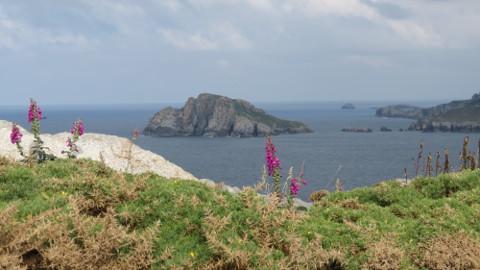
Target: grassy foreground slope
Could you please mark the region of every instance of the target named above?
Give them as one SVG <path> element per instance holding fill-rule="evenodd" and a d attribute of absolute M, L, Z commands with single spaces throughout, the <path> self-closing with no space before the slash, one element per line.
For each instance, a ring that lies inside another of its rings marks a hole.
<path fill-rule="evenodd" d="M 58 160 L 39 165 L 28 166 L 0 159 L 0 269 L 256 269 L 480 269 L 480 171 L 466 172 L 416 180 L 406 187 L 397 182 L 384 182 L 373 187 L 361 188 L 346 192 L 330 193 L 308 210 L 298 210 L 279 207 L 275 199 L 263 200 L 250 188 L 236 195 L 192 181 L 168 180 L 152 174 L 132 175 L 113 172 L 100 163 L 84 160 Z"/>

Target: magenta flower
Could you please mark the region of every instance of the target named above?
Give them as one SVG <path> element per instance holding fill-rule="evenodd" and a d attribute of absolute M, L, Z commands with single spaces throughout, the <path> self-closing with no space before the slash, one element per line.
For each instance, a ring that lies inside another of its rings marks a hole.
<path fill-rule="evenodd" d="M 72 127 L 70 131 L 72 135 L 82 136 L 84 134 L 85 130 L 83 122 L 84 121 L 78 120 L 74 122 Z"/>
<path fill-rule="evenodd" d="M 296 178 L 292 178 L 290 181 L 290 187 L 289 185 L 290 191 L 290 195 L 294 197 L 296 197 L 298 194 L 300 190 L 301 185 L 300 184 L 298 179 Z"/>
<path fill-rule="evenodd" d="M 276 148 L 272 141 L 271 137 L 268 137 L 266 141 L 265 152 L 266 164 L 269 176 L 274 176 L 276 172 L 280 169 L 280 161 L 276 156 Z"/>
<path fill-rule="evenodd" d="M 13 144 L 17 144 L 21 142 L 21 137 L 22 139 L 23 135 L 20 130 L 16 124 L 13 124 L 10 136 L 11 143 Z"/>
<path fill-rule="evenodd" d="M 42 111 L 40 107 L 38 105 L 35 100 L 31 99 L 31 100 L 28 112 L 28 122 L 31 123 L 36 120 L 39 121 L 42 119 Z"/>

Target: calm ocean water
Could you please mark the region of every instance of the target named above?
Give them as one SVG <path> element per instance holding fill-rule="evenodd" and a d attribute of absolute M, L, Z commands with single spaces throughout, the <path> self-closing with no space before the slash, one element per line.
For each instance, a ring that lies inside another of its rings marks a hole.
<path fill-rule="evenodd" d="M 398 128 L 406 128 L 413 121 L 401 119 L 384 119 L 375 117 L 373 107 L 385 105 L 380 103 L 365 103 L 357 104 L 357 110 L 341 110 L 339 103 L 310 103 L 306 104 L 256 104 L 277 116 L 289 119 L 303 121 L 316 131 L 311 134 L 285 135 L 274 137 L 285 173 L 290 166 L 297 168 L 304 162 L 308 184 L 300 194 L 302 198 L 307 198 L 312 191 L 325 188 L 333 190 L 337 177 L 343 180 L 346 189 L 373 184 L 384 179 L 403 178 L 403 168 L 407 167 L 410 174 L 414 173 L 412 160 L 418 152 L 418 145 L 423 141 L 427 152 L 443 151 L 446 146 L 450 149 L 452 164 L 458 165 L 457 155 L 460 151 L 465 134 L 447 133 L 398 132 Z M 264 159 L 264 138 L 160 138 L 142 137 L 136 142 L 139 146 L 162 155 L 200 178 L 206 178 L 236 186 L 252 185 L 259 180 Z M 80 118 L 84 120 L 87 131 L 129 137 L 133 129 L 143 129 L 152 115 L 167 104 L 151 105 L 79 106 L 72 107 L 52 106 L 42 106 L 47 119 L 42 123 L 42 132 L 54 133 L 67 130 L 75 119 Z M 11 107 L 0 107 L 0 119 L 17 122 L 26 128 L 25 108 Z M 369 134 L 351 133 L 341 133 L 341 129 L 348 127 L 369 127 L 375 131 Z M 395 132 L 387 133 L 378 132 L 381 126 L 392 128 Z M 476 142 L 478 135 L 470 134 L 472 141 Z M 170 104 L 178 107 L 182 104 Z"/>

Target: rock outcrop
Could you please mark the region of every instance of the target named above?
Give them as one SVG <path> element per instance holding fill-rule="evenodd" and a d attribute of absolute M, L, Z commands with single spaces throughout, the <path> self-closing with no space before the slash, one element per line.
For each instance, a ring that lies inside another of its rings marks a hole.
<path fill-rule="evenodd" d="M 423 116 L 423 109 L 419 107 L 412 106 L 406 105 L 395 105 L 391 106 L 388 106 L 376 109 L 376 116 L 378 117 L 397 118 L 418 119 L 422 118 Z"/>
<path fill-rule="evenodd" d="M 370 128 L 344 128 L 340 131 L 344 132 L 361 133 L 371 133 L 374 131 Z"/>
<path fill-rule="evenodd" d="M 91 133 L 85 133 L 77 143 L 81 151 L 78 157 L 100 161 L 101 156 L 106 165 L 117 171 L 127 171 L 131 173 L 136 173 L 153 172 L 159 175 L 167 178 L 196 179 L 191 173 L 187 172 L 180 167 L 170 162 L 161 156 L 149 151 L 143 149 L 133 144 L 127 139 L 115 136 Z M 12 126 L 11 122 L 0 120 L 0 156 L 2 156 L 16 160 L 22 159 L 15 145 L 11 144 L 9 139 Z M 50 153 L 58 157 L 67 157 L 61 151 L 66 150 L 65 143 L 70 134 L 68 133 L 61 133 L 57 134 L 42 134 L 41 138 L 49 149 Z M 26 150 L 33 143 L 33 135 L 26 130 L 20 127 L 21 132 L 25 135 L 22 138 L 22 144 Z"/>
<path fill-rule="evenodd" d="M 254 137 L 261 136 L 276 135 L 285 133 L 289 134 L 313 132 L 306 125 L 300 122 L 280 119 L 270 115 L 246 101 L 210 94 L 201 94 L 196 98 L 189 98 L 183 108 L 177 109 L 170 107 L 166 108 L 155 114 L 144 131 L 145 135 L 162 137 L 183 136 L 201 136 L 222 137 L 226 136 L 241 137 Z"/>
<path fill-rule="evenodd" d="M 376 115 L 386 117 L 393 117 L 408 118 L 418 120 L 410 125 L 409 130 L 425 131 L 430 132 L 440 131 L 443 132 L 480 132 L 480 94 L 475 94 L 471 99 L 467 100 L 454 101 L 429 108 L 421 108 L 401 105 L 397 106 L 390 106 L 378 109 Z"/>

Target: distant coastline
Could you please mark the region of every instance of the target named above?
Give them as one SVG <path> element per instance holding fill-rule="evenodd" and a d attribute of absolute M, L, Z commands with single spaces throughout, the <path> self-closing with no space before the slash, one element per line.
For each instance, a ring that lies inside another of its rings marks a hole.
<path fill-rule="evenodd" d="M 408 130 L 413 131 L 436 132 L 480 132 L 480 93 L 478 94 L 474 94 L 471 99 L 455 101 L 431 107 L 425 108 L 407 105 L 394 105 L 377 108 L 376 113 L 376 117 L 399 118 L 412 119 L 417 121 L 409 126 Z"/>

